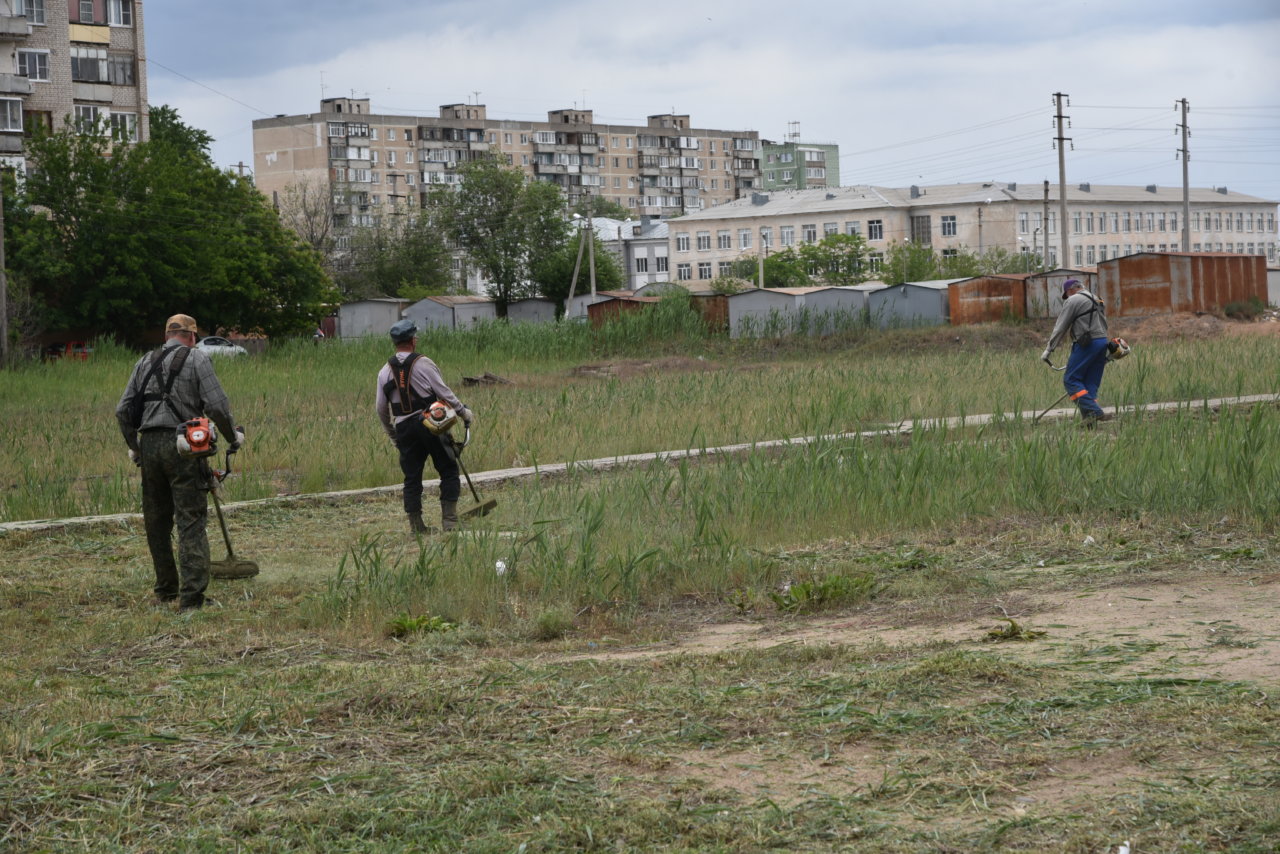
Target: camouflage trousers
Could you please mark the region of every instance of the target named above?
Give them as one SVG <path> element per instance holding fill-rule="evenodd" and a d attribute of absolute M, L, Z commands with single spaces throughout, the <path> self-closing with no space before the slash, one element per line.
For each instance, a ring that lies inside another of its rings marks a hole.
<path fill-rule="evenodd" d="M 201 607 L 208 584 L 210 555 L 206 526 L 211 475 L 205 459 L 185 457 L 178 454 L 173 430 L 151 430 L 140 434 L 143 512 L 148 545 L 152 558 L 156 579 L 154 590 L 157 597 L 166 601 L 177 599 L 180 607 Z M 176 521 L 178 536 L 178 550 L 176 563 L 171 539 Z"/>

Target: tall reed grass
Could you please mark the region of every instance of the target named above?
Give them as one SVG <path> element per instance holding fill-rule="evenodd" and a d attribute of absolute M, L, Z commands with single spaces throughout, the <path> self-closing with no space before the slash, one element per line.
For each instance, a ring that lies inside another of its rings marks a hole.
<path fill-rule="evenodd" d="M 1009 349 L 1009 331 L 991 327 L 882 330 L 853 327 L 825 337 L 731 340 L 711 335 L 677 297 L 599 328 L 573 322 L 550 325 L 494 323 L 463 331 L 429 331 L 419 342 L 461 397 L 477 412 L 475 442 L 466 455 L 472 470 L 864 429 L 924 417 L 1042 409 L 1061 394 L 1060 378 L 1037 361 L 1039 335 L 1026 332 L 1027 349 Z M 374 417 L 374 376 L 392 349 L 382 337 L 354 341 L 284 342 L 262 355 L 219 360 L 218 373 L 249 439 L 228 492 L 233 499 L 394 484 L 400 480 L 396 456 Z M 131 511 L 138 507 L 136 471 L 126 458 L 112 413 L 138 354 L 100 340 L 90 361 L 40 364 L 0 374 L 4 437 L 0 445 L 0 521 Z M 1138 405 L 1157 401 L 1280 391 L 1280 338 L 1241 336 L 1207 342 L 1169 341 L 1146 347 L 1139 340 L 1133 356 L 1108 370 L 1102 393 L 1105 404 Z M 509 377 L 515 385 L 464 387 L 460 377 L 489 372 Z M 581 375 L 575 367 L 620 362 L 627 370 Z"/>
<path fill-rule="evenodd" d="M 825 441 L 775 454 L 758 453 L 708 464 L 656 465 L 606 476 L 582 476 L 512 487 L 502 499 L 501 519 L 470 533 L 405 550 L 402 543 L 362 539 L 351 546 L 326 591 L 310 603 L 310 620 L 374 626 L 394 613 L 431 613 L 454 621 L 496 625 L 531 619 L 552 608 L 642 607 L 687 596 L 720 597 L 735 589 L 769 589 L 807 573 L 839 572 L 841 567 L 810 565 L 786 555 L 786 550 L 832 538 L 860 540 L 1011 515 L 1073 520 L 1086 527 L 1103 527 L 1117 520 L 1152 517 L 1194 524 L 1228 515 L 1239 526 L 1274 532 L 1280 519 L 1280 411 L 1270 406 L 1219 414 L 1187 411 L 1168 416 L 1132 418 L 1118 432 L 1086 433 L 1065 424 L 1036 427 L 1027 421 L 1011 421 L 959 439 L 940 431 L 916 434 L 907 446 L 879 441 Z M 873 575 L 897 558 L 886 554 L 886 564 L 855 567 Z M 516 538 L 499 534 L 497 527 L 521 532 Z"/>

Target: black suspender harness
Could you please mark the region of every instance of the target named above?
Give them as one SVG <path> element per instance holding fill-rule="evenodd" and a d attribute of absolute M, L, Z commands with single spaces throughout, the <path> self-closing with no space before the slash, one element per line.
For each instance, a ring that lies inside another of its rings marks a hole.
<path fill-rule="evenodd" d="M 1090 300 L 1091 306 L 1089 310 L 1078 315 L 1072 320 L 1072 325 L 1073 329 L 1076 322 L 1088 318 L 1094 313 L 1101 312 L 1105 318 L 1105 306 L 1102 300 L 1099 299 L 1087 292 L 1082 293 Z M 1088 334 L 1088 329 L 1086 329 L 1084 334 Z M 1077 342 L 1081 339 L 1074 339 L 1072 340 Z"/>
<path fill-rule="evenodd" d="M 163 390 L 158 393 L 146 393 L 152 379 L 162 370 L 166 349 L 162 347 L 154 352 L 151 356 L 150 366 L 134 398 L 131 413 L 135 431 L 140 428 L 144 417 L 147 404 L 158 401 L 164 402 L 179 422 L 186 421 L 174 405 L 170 395 L 174 382 L 185 364 L 189 351 L 188 347 L 177 347 L 178 352 L 173 356 L 167 378 L 163 383 Z"/>
<path fill-rule="evenodd" d="M 390 404 L 392 397 L 392 392 L 397 390 L 399 402 L 392 405 L 393 414 L 407 416 L 424 410 L 437 400 L 434 393 L 421 398 L 413 389 L 410 381 L 414 364 L 422 354 L 412 353 L 401 363 L 394 355 L 387 360 L 391 371 L 391 378 L 383 385 L 383 393 Z"/>

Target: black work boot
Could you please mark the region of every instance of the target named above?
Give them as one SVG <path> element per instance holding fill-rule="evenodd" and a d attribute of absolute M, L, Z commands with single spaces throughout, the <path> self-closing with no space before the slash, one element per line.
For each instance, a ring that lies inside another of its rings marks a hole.
<path fill-rule="evenodd" d="M 441 500 L 441 509 L 442 529 L 447 532 L 454 530 L 458 527 L 457 506 L 457 501 L 449 501 Z"/>
<path fill-rule="evenodd" d="M 421 512 L 407 514 L 411 533 L 417 536 L 430 533 L 422 518 Z"/>

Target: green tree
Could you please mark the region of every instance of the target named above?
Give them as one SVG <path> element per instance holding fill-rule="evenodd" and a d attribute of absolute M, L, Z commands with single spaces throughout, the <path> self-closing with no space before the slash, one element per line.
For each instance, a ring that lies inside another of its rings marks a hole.
<path fill-rule="evenodd" d="M 339 285 L 348 294 L 361 297 L 384 295 L 416 300 L 432 295 L 446 293 L 454 283 L 451 268 L 452 257 L 440 229 L 431 216 L 434 212 L 411 209 L 383 214 L 373 227 L 362 227 L 353 234 L 346 262 L 338 276 Z"/>
<path fill-rule="evenodd" d="M 570 238 L 552 252 L 540 254 L 531 265 L 531 278 L 542 296 L 556 302 L 560 312 L 568 298 L 574 269 L 578 256 L 578 240 Z M 596 237 L 594 247 L 597 291 L 616 290 L 625 288 L 625 277 L 616 257 L 606 249 L 603 241 Z M 590 292 L 588 247 L 584 247 L 580 268 L 574 293 L 579 295 Z M 584 227 L 580 233 L 585 236 L 587 232 Z"/>
<path fill-rule="evenodd" d="M 860 235 L 832 234 L 826 236 L 816 244 L 805 244 L 798 251 L 808 273 L 821 279 L 823 283 L 834 286 L 853 285 L 867 280 L 866 266 L 868 252 L 865 240 Z"/>
<path fill-rule="evenodd" d="M 531 271 L 545 256 L 560 251 L 567 239 L 569 230 L 560 189 L 550 182 L 526 181 L 522 172 L 502 165 L 494 157 L 468 162 L 459 169 L 461 183 L 456 189 L 442 188 L 433 195 L 432 203 L 438 210 L 440 223 L 452 240 L 466 253 L 489 282 L 488 293 L 496 301 L 499 314 L 505 316 L 508 303 L 535 294 L 537 286 L 531 281 Z"/>
<path fill-rule="evenodd" d="M 580 202 L 573 208 L 572 213 L 576 213 L 585 218 L 589 212 L 592 217 L 603 217 L 625 221 L 635 216 L 633 211 L 612 200 L 602 196 L 590 195 L 585 200 Z"/>
<path fill-rule="evenodd" d="M 794 248 L 788 247 L 780 251 L 766 256 L 764 260 L 764 288 L 798 287 L 809 286 L 812 282 L 808 270 L 810 264 Z M 742 279 L 751 283 L 752 288 L 760 285 L 759 256 L 746 256 L 737 258 L 730 266 L 728 275 L 733 278 Z"/>
<path fill-rule="evenodd" d="M 939 257 L 931 246 L 908 241 L 899 242 L 895 241 L 887 248 L 879 275 L 880 279 L 889 285 L 899 284 L 905 282 L 927 281 L 942 278 L 939 268 Z"/>
<path fill-rule="evenodd" d="M 209 135 L 183 125 L 169 107 L 152 110 L 154 139 L 137 145 L 113 144 L 104 125 L 92 133 L 36 131 L 28 142 L 27 156 L 32 168 L 22 186 L 7 185 L 9 267 L 25 284 L 46 328 L 92 327 L 134 342 L 158 328 L 165 317 L 179 310 L 193 314 L 207 330 L 221 327 L 260 330 L 271 335 L 305 331 L 324 313 L 334 294 L 314 252 L 283 226 L 266 201 L 249 182 L 217 169 L 208 158 Z"/>

